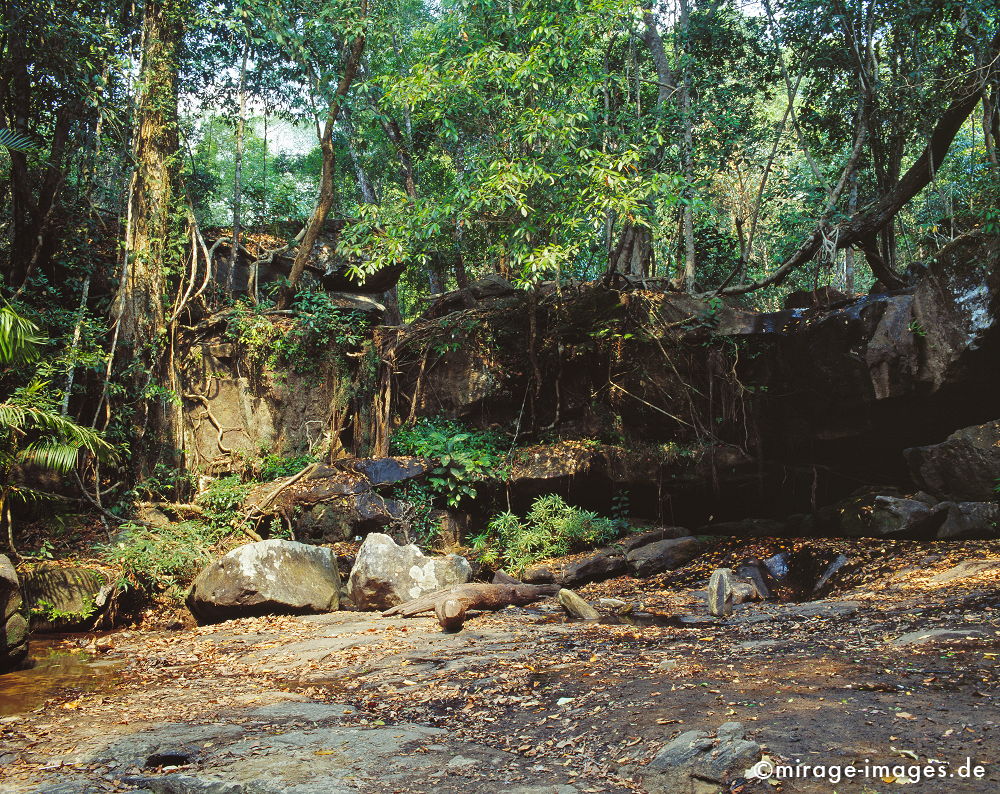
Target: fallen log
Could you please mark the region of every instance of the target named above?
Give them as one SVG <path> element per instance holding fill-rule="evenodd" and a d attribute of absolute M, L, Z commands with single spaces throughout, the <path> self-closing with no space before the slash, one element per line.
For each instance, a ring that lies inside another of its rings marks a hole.
<path fill-rule="evenodd" d="M 434 611 L 442 627 L 447 630 L 455 630 L 461 627 L 469 610 L 485 610 L 494 611 L 513 605 L 518 606 L 525 605 L 556 594 L 560 588 L 556 585 L 546 585 L 469 583 L 434 592 L 386 610 L 381 614 L 386 617 L 397 615 L 409 617 L 427 612 Z"/>

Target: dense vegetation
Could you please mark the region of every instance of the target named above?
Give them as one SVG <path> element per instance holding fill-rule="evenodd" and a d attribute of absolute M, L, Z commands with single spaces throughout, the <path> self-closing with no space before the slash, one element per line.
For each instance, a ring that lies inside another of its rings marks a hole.
<path fill-rule="evenodd" d="M 319 363 L 332 349 L 346 368 L 371 366 L 370 317 L 330 300 L 324 278 L 375 283 L 389 322 L 414 319 L 428 298 L 494 272 L 531 291 L 544 281 L 600 280 L 611 288 L 641 282 L 709 297 L 708 313 L 728 300 L 756 309 L 776 309 L 790 290 L 830 285 L 848 294 L 904 284 L 906 274 L 947 242 L 970 229 L 1000 230 L 1000 28 L 994 3 L 983 0 L 812 0 L 624 2 L 617 0 L 451 0 L 447 2 L 352 0 L 148 0 L 137 6 L 93 0 L 19 0 L 5 4 L 0 49 L 0 470 L 0 518 L 15 548 L 13 500 L 78 499 L 111 520 L 142 500 L 190 500 L 195 489 L 179 438 L 180 378 L 175 354 L 179 334 L 225 312 L 226 331 L 252 371 L 279 370 L 320 377 Z M 422 535 L 432 506 L 458 506 L 509 454 L 508 439 L 431 422 L 405 427 L 393 440 L 397 452 L 430 456 L 437 464 L 426 484 L 401 494 L 419 507 Z M 514 565 L 612 535 L 611 522 L 540 501 L 524 521 L 508 513 L 495 520 L 480 544 Z M 234 505 L 201 495 L 206 513 L 194 535 L 176 538 L 174 568 L 189 567 L 239 522 Z M 246 460 L 230 487 L 290 474 L 336 450 L 308 448 L 299 457 Z M 128 571 L 138 569 L 151 532 L 139 524 L 112 555 Z M 50 494 L 25 482 L 26 465 L 73 476 Z"/>

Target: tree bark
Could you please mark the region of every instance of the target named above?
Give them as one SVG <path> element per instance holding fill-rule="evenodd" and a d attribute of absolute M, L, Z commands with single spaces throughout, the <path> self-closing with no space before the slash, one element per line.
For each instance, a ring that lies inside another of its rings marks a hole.
<path fill-rule="evenodd" d="M 187 8 L 187 0 L 147 0 L 144 13 L 141 62 L 133 148 L 135 167 L 130 188 L 124 262 L 117 306 L 119 369 L 126 387 L 125 393 L 135 400 L 132 417 L 134 475 L 142 477 L 150 471 L 161 453 L 175 448 L 172 415 L 166 393 L 147 399 L 151 385 L 166 389 L 170 379 L 164 353 L 166 338 L 164 299 L 166 291 L 166 269 L 172 256 L 170 243 L 178 209 L 179 133 L 177 110 L 178 56 Z"/>
<path fill-rule="evenodd" d="M 227 289 L 231 293 L 235 283 L 235 273 L 239 256 L 241 237 L 242 183 L 242 174 L 244 154 L 246 115 L 246 74 L 250 45 L 249 35 L 247 36 L 244 45 L 239 76 L 238 95 L 238 114 L 235 145 L 232 215 L 233 230 Z"/>

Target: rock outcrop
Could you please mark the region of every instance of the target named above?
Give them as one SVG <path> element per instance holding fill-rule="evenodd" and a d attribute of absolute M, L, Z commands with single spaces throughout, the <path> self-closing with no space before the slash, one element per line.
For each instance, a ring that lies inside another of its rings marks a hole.
<path fill-rule="evenodd" d="M 1000 419 L 985 424 L 957 430 L 940 443 L 905 450 L 904 455 L 914 481 L 923 489 L 938 497 L 972 501 L 990 500 L 997 496 L 997 486 L 1000 475 Z"/>
<path fill-rule="evenodd" d="M 386 496 L 382 491 L 388 486 L 424 476 L 430 468 L 429 462 L 421 458 L 409 457 L 348 459 L 317 467 L 308 475 L 293 481 L 292 476 L 256 487 L 247 497 L 243 508 L 266 522 L 274 517 L 294 523 L 297 538 L 316 543 L 334 543 L 404 522 L 409 510 L 409 503 Z"/>
<path fill-rule="evenodd" d="M 241 617 L 270 614 L 329 612 L 338 609 L 341 581 L 333 550 L 290 541 L 273 539 L 240 546 L 207 566 L 194 580 L 186 600 L 187 606 L 199 622 L 208 623 Z"/>
<path fill-rule="evenodd" d="M 464 557 L 452 554 L 441 557 L 425 556 L 415 544 L 400 546 L 390 536 L 372 532 L 366 538 L 358 552 L 347 586 L 348 597 L 358 609 L 382 611 L 432 592 L 468 582 L 472 574 L 471 566 Z"/>
<path fill-rule="evenodd" d="M 759 744 L 745 738 L 744 728 L 740 723 L 730 722 L 719 726 L 714 737 L 704 731 L 689 731 L 682 733 L 659 750 L 647 767 L 642 786 L 651 794 L 697 794 L 718 789 L 718 784 L 744 776 L 744 772 L 762 758 L 762 750 Z M 706 786 L 706 780 L 716 785 Z"/>
<path fill-rule="evenodd" d="M 28 623 L 22 611 L 22 599 L 18 577 L 14 568 L 8 557 L 0 554 L 0 673 L 14 668 L 25 658 L 28 648 Z"/>
<path fill-rule="evenodd" d="M 21 579 L 25 605 L 33 632 L 59 632 L 83 630 L 92 627 L 107 606 L 115 588 L 108 574 L 101 570 L 85 566 L 48 563 L 40 563 L 24 569 Z"/>

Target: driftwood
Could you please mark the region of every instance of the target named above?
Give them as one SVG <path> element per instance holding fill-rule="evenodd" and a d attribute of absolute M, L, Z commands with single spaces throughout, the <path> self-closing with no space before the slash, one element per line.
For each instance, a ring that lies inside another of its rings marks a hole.
<path fill-rule="evenodd" d="M 556 594 L 560 588 L 556 585 L 530 585 L 518 583 L 469 583 L 437 591 L 386 610 L 381 615 L 409 617 L 427 612 L 434 611 L 443 629 L 456 630 L 463 625 L 467 610 L 498 610 L 511 605 L 525 605 Z"/>

